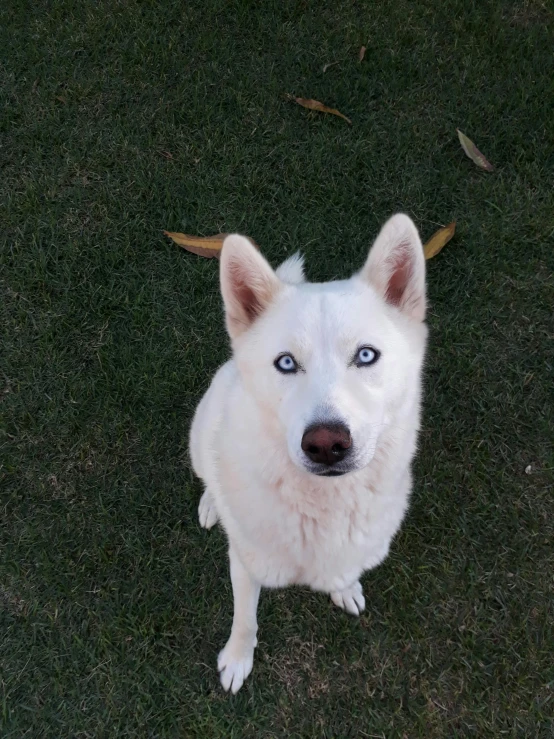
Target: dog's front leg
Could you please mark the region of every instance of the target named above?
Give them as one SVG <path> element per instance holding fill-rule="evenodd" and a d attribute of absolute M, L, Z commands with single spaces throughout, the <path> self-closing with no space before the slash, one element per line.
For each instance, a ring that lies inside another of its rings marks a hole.
<path fill-rule="evenodd" d="M 330 594 L 332 602 L 350 614 L 356 616 L 360 615 L 365 610 L 365 599 L 360 581 L 355 581 L 352 585 L 339 591 L 334 591 Z"/>
<path fill-rule="evenodd" d="M 222 686 L 226 690 L 230 690 L 235 695 L 252 670 L 254 649 L 257 644 L 257 621 L 256 614 L 261 585 L 255 581 L 244 567 L 232 545 L 229 550 L 230 568 L 234 602 L 234 609 L 233 622 L 230 637 L 225 647 L 220 653 L 218 659 L 218 666 Z"/>

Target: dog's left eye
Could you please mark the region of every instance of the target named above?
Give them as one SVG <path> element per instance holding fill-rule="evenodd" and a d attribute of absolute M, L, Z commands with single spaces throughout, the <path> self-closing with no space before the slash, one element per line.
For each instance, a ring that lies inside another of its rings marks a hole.
<path fill-rule="evenodd" d="M 379 358 L 380 354 L 377 350 L 369 346 L 362 346 L 357 352 L 355 356 L 354 362 L 358 367 L 367 366 L 374 364 Z"/>
<path fill-rule="evenodd" d="M 279 372 L 287 374 L 290 373 L 294 373 L 298 371 L 298 365 L 296 361 L 292 355 L 288 354 L 282 354 L 274 360 L 274 365 Z"/>

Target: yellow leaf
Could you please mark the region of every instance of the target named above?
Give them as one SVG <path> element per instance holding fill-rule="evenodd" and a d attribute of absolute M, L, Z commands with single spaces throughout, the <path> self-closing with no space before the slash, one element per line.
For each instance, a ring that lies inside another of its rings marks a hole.
<path fill-rule="evenodd" d="M 366 46 L 362 46 L 360 49 L 359 54 L 359 62 L 362 62 L 365 56 L 366 50 Z"/>
<path fill-rule="evenodd" d="M 178 245 L 190 252 L 206 258 L 219 258 L 224 239 L 228 234 L 224 233 L 218 234 L 208 237 L 198 237 L 176 232 L 163 231 L 163 233 L 171 239 Z M 259 248 L 253 240 L 249 239 L 253 245 Z"/>
<path fill-rule="evenodd" d="M 288 97 L 293 100 L 298 104 L 305 108 L 337 116 L 343 119 L 352 126 L 352 121 L 336 109 L 330 108 L 319 101 L 312 99 L 306 99 L 289 95 Z"/>
<path fill-rule="evenodd" d="M 164 231 L 163 233 L 171 239 L 177 244 L 188 251 L 203 257 L 210 258 L 219 258 L 223 242 L 227 234 L 219 234 L 208 237 L 198 237 L 180 233 Z"/>
<path fill-rule="evenodd" d="M 429 240 L 424 246 L 424 254 L 426 260 L 430 259 L 438 254 L 442 249 L 452 238 L 455 232 L 456 222 L 453 221 L 445 227 L 438 230 Z"/>
<path fill-rule="evenodd" d="M 458 129 L 456 129 L 458 134 L 459 140 L 462 147 L 467 156 L 480 168 L 490 172 L 494 170 L 493 166 L 484 156 L 470 139 Z"/>

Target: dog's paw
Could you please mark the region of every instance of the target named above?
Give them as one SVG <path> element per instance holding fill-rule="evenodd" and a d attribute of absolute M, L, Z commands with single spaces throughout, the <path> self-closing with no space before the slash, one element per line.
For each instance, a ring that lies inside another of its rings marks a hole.
<path fill-rule="evenodd" d="M 331 592 L 331 599 L 334 604 L 344 610 L 351 615 L 358 616 L 365 610 L 365 600 L 360 582 L 356 581 L 353 585 L 340 591 Z"/>
<path fill-rule="evenodd" d="M 231 637 L 223 650 L 219 653 L 218 660 L 218 668 L 220 675 L 221 684 L 224 690 L 236 694 L 252 670 L 253 664 L 254 648 L 257 644 L 257 639 L 234 639 Z"/>
<path fill-rule="evenodd" d="M 209 529 L 215 525 L 219 519 L 214 500 L 212 495 L 206 490 L 201 498 L 198 509 L 198 514 L 200 525 L 204 528 Z"/>

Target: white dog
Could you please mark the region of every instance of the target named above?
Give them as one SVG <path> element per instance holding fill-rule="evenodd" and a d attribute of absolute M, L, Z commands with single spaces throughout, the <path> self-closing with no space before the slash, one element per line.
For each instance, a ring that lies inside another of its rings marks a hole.
<path fill-rule="evenodd" d="M 210 529 L 218 520 L 227 532 L 234 605 L 232 632 L 217 661 L 223 688 L 236 694 L 252 669 L 257 630 L 256 610 L 261 586 L 280 587 L 298 583 L 329 594 L 334 603 L 355 616 L 366 607 L 359 576 L 383 561 L 406 512 L 411 488 L 411 467 L 420 420 L 421 375 L 426 342 L 425 260 L 417 229 L 406 215 L 398 214 L 385 223 L 361 271 L 348 280 L 318 284 L 304 283 L 302 259 L 296 254 L 275 272 L 259 252 L 244 236 L 227 236 L 221 255 L 221 288 L 234 357 L 219 369 L 197 409 L 191 430 L 190 449 L 194 470 L 206 485 L 199 507 L 200 525 Z"/>

